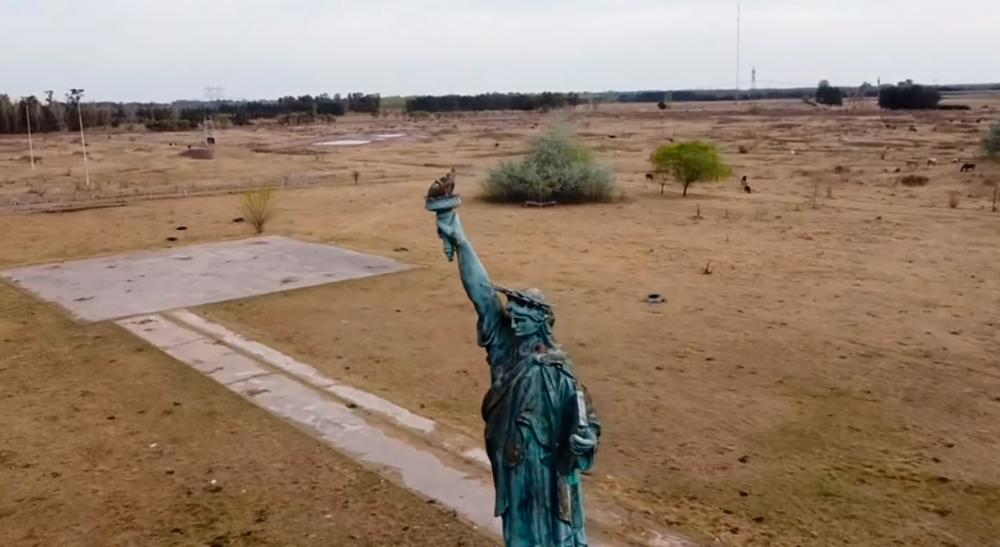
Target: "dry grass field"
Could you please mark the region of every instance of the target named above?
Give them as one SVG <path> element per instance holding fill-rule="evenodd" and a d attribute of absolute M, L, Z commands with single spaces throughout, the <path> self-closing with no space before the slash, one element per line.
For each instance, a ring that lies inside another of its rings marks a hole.
<path fill-rule="evenodd" d="M 608 106 L 596 111 L 444 117 L 415 123 L 397 118 L 349 118 L 327 127 L 285 128 L 265 125 L 224 131 L 211 161 L 178 157 L 200 134 L 100 134 L 91 136 L 93 190 L 78 190 L 83 170 L 72 135 L 46 136 L 36 144 L 43 164 L 30 172 L 20 140 L 0 139 L 0 204 L 128 200 L 128 206 L 65 213 L 0 215 L 0 267 L 250 235 L 232 192 L 252 185 L 307 186 L 276 193 L 277 215 L 266 231 L 390 256 L 421 267 L 411 272 L 209 306 L 206 315 L 352 383 L 474 435 L 480 435 L 479 403 L 489 381 L 484 356 L 475 343 L 475 314 L 463 295 L 454 264 L 446 262 L 422 197 L 431 180 L 456 166 L 464 223 L 496 283 L 541 287 L 557 308 L 557 333 L 594 397 L 606 430 L 590 487 L 635 512 L 702 539 L 729 545 L 1000 546 L 1000 214 L 989 211 L 1000 168 L 978 161 L 975 173 L 961 173 L 953 160 L 972 161 L 989 123 L 1000 121 L 1000 97 L 962 100 L 975 108 L 966 112 L 885 113 L 869 108 L 829 112 L 794 103 L 683 105 L 661 113 L 652 105 Z M 169 397 L 177 390 L 212 401 L 218 411 L 188 415 L 190 427 L 170 431 L 183 442 L 200 447 L 217 427 L 274 429 L 268 449 L 279 455 L 296 449 L 281 425 L 261 425 L 269 418 L 195 379 L 163 380 L 181 366 L 121 344 L 66 369 L 55 364 L 85 339 L 114 337 L 106 326 L 80 326 L 55 318 L 58 312 L 5 288 L 0 334 L 25 357 L 0 363 L 4 412 L 44 433 L 64 422 L 47 420 L 83 390 L 60 375 L 87 372 L 77 380 L 117 386 L 97 393 L 111 398 L 122 383 Z M 539 209 L 487 204 L 475 198 L 488 168 L 523 152 L 531 138 L 554 123 L 568 123 L 601 161 L 613 166 L 624 194 L 614 203 Z M 670 138 L 714 140 L 734 167 L 733 180 L 694 187 L 686 199 L 672 186 L 664 196 L 644 178 L 649 152 Z M 405 138 L 357 147 L 316 147 L 313 142 L 380 132 L 406 132 Z M 53 447 L 93 433 L 96 423 L 80 423 L 49 437 Z M 24 514 L 4 512 L 6 493 L 0 493 L 0 530 L 24 529 Z M 277 504 L 302 493 L 258 483 Z M 146 408 L 134 397 L 114 400 L 124 414 Z M 142 484 L 125 482 L 110 468 L 105 478 L 124 492 Z M 244 465 L 245 454 L 220 450 L 214 456 Z M 899 183 L 909 173 L 928 177 L 923 187 Z M 90 477 L 63 473 L 62 483 L 86 484 Z M 42 483 L 22 487 L 21 497 L 40 496 Z M 658 306 L 643 302 L 654 291 L 668 298 Z M 21 441 L 0 432 L 0 450 Z M 744 194 L 737 181 L 745 174 L 755 193 Z M 105 362 L 120 347 L 122 368 Z M 24 376 L 28 362 L 38 362 L 38 376 Z M 132 491 L 130 499 L 145 500 L 147 491 Z"/>

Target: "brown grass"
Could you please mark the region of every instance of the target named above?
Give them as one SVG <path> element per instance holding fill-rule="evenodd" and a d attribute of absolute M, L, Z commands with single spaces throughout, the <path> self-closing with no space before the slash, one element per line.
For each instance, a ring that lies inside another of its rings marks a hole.
<path fill-rule="evenodd" d="M 207 378 L 148 346 L 111 324 L 79 326 L 56 309 L 4 284 L 0 284 L 0 335 L 5 349 L 0 361 L 0 415 L 6 416 L 0 436 L 0 545 L 361 545 L 356 538 L 377 538 L 386 545 L 493 545 L 441 510 L 400 489 L 223 389 Z"/>
<path fill-rule="evenodd" d="M 932 157 L 941 143 L 975 146 L 978 135 L 904 131 L 906 125 L 960 117 L 961 113 L 918 113 L 894 132 L 863 110 L 832 113 L 784 102 L 770 102 L 753 118 L 723 104 L 679 105 L 666 114 L 674 137 L 711 139 L 730 151 L 755 134 L 754 154 L 730 159 L 753 183 L 755 194 L 745 196 L 736 184 L 702 185 L 684 202 L 676 189 L 662 198 L 643 180 L 649 151 L 662 140 L 663 117 L 638 105 L 577 111 L 568 117 L 595 133 L 583 143 L 608 147 L 597 159 L 613 165 L 631 198 L 615 204 L 537 209 L 489 205 L 477 200 L 478 184 L 488 169 L 563 114 L 501 114 L 461 121 L 453 134 L 408 140 L 399 144 L 339 150 L 316 161 L 312 155 L 258 155 L 248 150 L 251 142 L 303 146 L 329 135 L 330 128 L 227 130 L 215 161 L 192 165 L 161 144 L 162 135 L 135 135 L 154 152 L 123 152 L 127 139 L 94 141 L 105 159 L 92 165 L 103 181 L 135 180 L 141 188 L 186 185 L 196 188 L 236 181 L 261 185 L 299 172 L 335 176 L 329 187 L 281 192 L 281 213 L 267 231 L 393 256 L 422 267 L 406 273 L 217 305 L 203 310 L 217 320 L 346 380 L 476 436 L 482 435 L 478 407 L 489 380 L 475 336 L 475 318 L 420 199 L 443 165 L 461 165 L 457 191 L 463 195 L 462 220 L 495 281 L 515 286 L 540 286 L 557 306 L 558 335 L 591 391 L 605 426 L 599 461 L 587 487 L 633 511 L 706 539 L 733 545 L 991 545 L 1000 534 L 1000 380 L 996 368 L 1000 260 L 996 255 L 996 215 L 976 214 L 990 206 L 989 191 L 963 200 L 961 209 L 944 209 L 941 193 L 964 188 L 956 167 L 935 172 L 935 186 L 901 188 L 877 150 L 851 140 L 891 142 L 916 157 Z M 244 236 L 244 228 L 231 222 L 238 195 L 138 202 L 128 207 L 56 215 L 0 216 L 5 242 L 0 264 L 8 265 L 158 246 L 177 223 L 188 226 L 183 243 Z M 45 165 L 34 174 L 14 161 L 9 175 L 20 183 L 0 187 L 5 196 L 22 195 L 28 180 L 76 165 L 52 136 Z M 865 184 L 838 185 L 836 207 L 808 210 L 808 200 L 839 164 L 865 173 Z M 46 341 L 74 335 L 34 321 L 22 303 L 1 317 L 23 317 Z M 336 131 L 359 132 L 388 121 L 348 117 Z M 669 304 L 650 308 L 641 300 L 651 292 L 666 293 Z M 486 131 L 514 134 L 497 150 L 492 139 L 476 138 Z M 353 186 L 349 173 L 363 164 L 367 184 Z M 705 219 L 692 223 L 690 200 L 696 200 Z M 83 428 L 64 434 L 63 443 L 93 433 Z M 0 139 L 0 153 L 16 154 L 14 143 Z M 119 369 L 91 369 L 93 382 Z M 446 122 L 424 121 L 428 133 Z M 632 134 L 612 141 L 602 135 Z M 728 118 L 725 132 L 714 122 Z"/>
<path fill-rule="evenodd" d="M 213 160 L 215 155 L 213 148 L 190 148 L 192 149 L 185 150 L 179 153 L 178 156 L 191 159 L 202 160 Z"/>

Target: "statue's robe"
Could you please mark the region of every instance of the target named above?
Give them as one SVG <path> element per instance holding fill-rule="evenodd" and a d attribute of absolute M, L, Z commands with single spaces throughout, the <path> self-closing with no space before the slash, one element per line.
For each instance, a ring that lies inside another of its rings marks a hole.
<path fill-rule="evenodd" d="M 482 404 L 487 452 L 491 462 L 496 493 L 495 514 L 502 517 L 505 540 L 509 547 L 578 547 L 587 545 L 583 514 L 583 504 L 579 472 L 588 470 L 594 463 L 596 448 L 583 455 L 574 455 L 569 448 L 569 436 L 577 431 L 578 418 L 577 390 L 584 390 L 573 374 L 571 363 L 563 351 L 550 349 L 523 348 L 499 303 L 479 318 L 479 343 L 487 350 L 492 382 Z M 588 424 L 597 436 L 601 431 L 590 400 L 584 389 Z"/>

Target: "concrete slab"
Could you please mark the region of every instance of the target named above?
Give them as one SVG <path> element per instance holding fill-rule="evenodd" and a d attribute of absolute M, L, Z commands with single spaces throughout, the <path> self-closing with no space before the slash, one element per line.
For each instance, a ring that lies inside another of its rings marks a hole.
<path fill-rule="evenodd" d="M 364 277 L 407 270 L 409 266 L 391 259 L 356 252 L 333 246 L 274 236 L 197 245 L 123 255 L 17 268 L 0 272 L 1 276 L 46 300 L 59 304 L 84 322 L 122 318 Z"/>

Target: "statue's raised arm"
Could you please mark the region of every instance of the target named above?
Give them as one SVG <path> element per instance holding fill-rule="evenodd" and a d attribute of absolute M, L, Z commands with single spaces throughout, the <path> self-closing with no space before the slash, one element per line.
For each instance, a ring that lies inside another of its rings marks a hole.
<path fill-rule="evenodd" d="M 428 191 L 426 207 L 437 214 L 437 230 L 444 243 L 444 251 L 449 261 L 453 261 L 457 255 L 460 274 L 463 285 L 469 298 L 473 303 L 479 316 L 480 330 L 486 325 L 501 320 L 503 313 L 503 309 L 493 287 L 487 272 L 471 243 L 465 233 L 456 210 L 461 203 L 460 197 L 454 194 L 455 180 L 454 168 L 449 174 L 433 183 Z"/>

